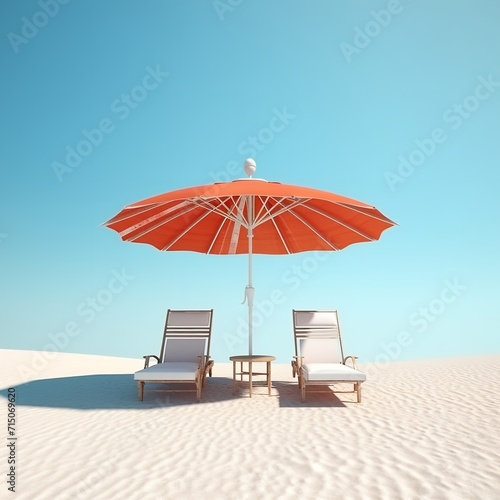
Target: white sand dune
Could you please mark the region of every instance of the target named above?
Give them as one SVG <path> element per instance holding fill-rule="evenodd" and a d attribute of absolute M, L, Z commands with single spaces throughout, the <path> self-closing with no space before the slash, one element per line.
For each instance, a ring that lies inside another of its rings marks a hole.
<path fill-rule="evenodd" d="M 498 499 L 500 490 L 500 421 L 499 417 L 500 355 L 427 361 L 396 362 L 380 368 L 369 367 L 369 378 L 363 387 L 363 402 L 356 405 L 353 393 L 313 394 L 303 404 L 289 366 L 273 364 L 273 390 L 270 398 L 263 386 L 257 387 L 251 400 L 242 388 L 235 396 L 231 394 L 231 364 L 215 362 L 214 377 L 208 380 L 199 404 L 192 393 L 163 394 L 147 392 L 143 403 L 137 400 L 136 387 L 131 374 L 142 367 L 142 360 L 136 360 L 72 354 L 50 354 L 54 358 L 47 361 L 41 352 L 5 350 L 1 352 L 2 414 L 6 420 L 7 388 L 16 388 L 16 495 L 16 499 L 189 499 L 210 498 L 235 500 L 296 498 L 311 499 Z M 0 498 L 11 498 L 6 479 L 7 457 L 1 457 L 3 482 Z"/>

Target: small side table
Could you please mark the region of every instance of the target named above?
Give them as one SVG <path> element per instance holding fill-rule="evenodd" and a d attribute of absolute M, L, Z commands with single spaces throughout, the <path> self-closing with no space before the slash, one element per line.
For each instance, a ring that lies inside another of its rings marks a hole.
<path fill-rule="evenodd" d="M 273 356 L 263 355 L 237 355 L 229 358 L 233 363 L 233 394 L 235 393 L 237 381 L 237 375 L 241 376 L 239 381 L 243 382 L 243 375 L 249 375 L 249 394 L 252 398 L 252 375 L 266 375 L 266 380 L 268 388 L 268 395 L 271 395 L 271 362 L 277 359 Z M 253 372 L 252 368 L 252 364 L 258 362 L 266 362 L 266 373 L 258 372 Z M 248 371 L 244 371 L 244 363 L 248 363 Z M 240 363 L 240 370 L 238 373 L 236 367 L 237 363 Z"/>

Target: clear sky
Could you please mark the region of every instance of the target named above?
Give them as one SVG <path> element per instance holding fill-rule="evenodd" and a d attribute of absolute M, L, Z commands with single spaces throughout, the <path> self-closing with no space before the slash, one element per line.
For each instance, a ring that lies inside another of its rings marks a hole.
<path fill-rule="evenodd" d="M 338 309 L 346 354 L 356 354 L 365 362 L 389 359 L 416 359 L 498 352 L 500 347 L 498 293 L 500 110 L 500 4 L 497 0 L 463 1 L 337 1 L 325 0 L 115 1 L 43 0 L 1 3 L 0 156 L 0 347 L 138 357 L 158 352 L 167 308 L 214 308 L 212 357 L 226 363 L 230 355 L 246 353 L 246 306 L 241 304 L 247 279 L 247 256 L 222 256 L 158 251 L 147 245 L 126 243 L 102 224 L 129 203 L 173 189 L 241 177 L 244 159 L 252 155 L 257 163 L 257 177 L 328 190 L 373 204 L 399 225 L 384 232 L 378 242 L 353 245 L 340 252 L 254 257 L 255 316 L 254 352 L 276 355 L 279 362 L 288 362 L 293 354 L 291 309 Z"/>

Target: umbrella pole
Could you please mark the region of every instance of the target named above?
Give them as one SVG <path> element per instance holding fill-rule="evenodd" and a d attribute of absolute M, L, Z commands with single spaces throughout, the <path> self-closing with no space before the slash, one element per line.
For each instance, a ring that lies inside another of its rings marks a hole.
<path fill-rule="evenodd" d="M 248 229 L 248 253 L 249 257 L 248 268 L 248 272 L 249 272 L 247 289 L 248 309 L 248 313 L 249 315 L 248 320 L 249 332 L 248 330 L 249 340 L 249 355 L 252 355 L 252 341 L 253 319 L 253 305 L 254 289 L 252 285 L 252 257 L 253 229 L 253 213 L 252 198 L 250 195 L 247 199 L 248 215 L 248 220 L 249 224 Z"/>

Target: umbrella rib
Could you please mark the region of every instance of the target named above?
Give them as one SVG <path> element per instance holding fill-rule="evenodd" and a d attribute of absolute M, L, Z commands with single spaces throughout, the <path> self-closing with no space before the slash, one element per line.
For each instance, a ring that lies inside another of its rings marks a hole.
<path fill-rule="evenodd" d="M 277 225 L 274 217 L 272 217 L 270 211 L 267 207 L 266 204 L 269 199 L 269 197 L 266 198 L 266 203 L 263 203 L 263 204 L 260 211 L 259 212 L 259 216 L 264 209 L 270 216 L 268 220 L 270 220 L 275 228 L 278 235 L 286 251 L 286 253 L 290 254 L 291 253 L 282 235 L 280 230 Z"/>
<path fill-rule="evenodd" d="M 223 211 L 218 207 L 213 205 L 206 200 L 201 198 L 192 198 L 190 201 L 195 204 L 201 208 L 214 212 L 222 216 L 223 218 L 228 219 L 236 223 L 240 222 L 237 216 L 232 215 L 231 213 L 234 209 L 238 210 L 237 205 L 235 200 L 232 208 L 228 207 L 223 199 L 218 197 L 215 197 L 211 199 L 217 199 L 224 207 L 226 207 L 227 211 Z M 248 224 L 242 213 L 241 215 L 244 227 L 248 227 Z M 233 201 L 233 196 L 229 198 Z"/>
<path fill-rule="evenodd" d="M 129 211 L 129 213 L 119 214 L 111 219 L 104 223 L 105 226 L 110 227 L 116 223 L 124 221 L 132 217 L 139 215 L 152 209 L 162 205 L 164 203 L 155 203 L 157 204 L 146 205 L 139 209 L 127 207 L 125 210 Z M 187 202 L 182 202 L 181 205 L 186 203 Z"/>
<path fill-rule="evenodd" d="M 332 242 L 329 241 L 322 235 L 313 227 L 299 215 L 297 214 L 292 210 L 288 211 L 299 220 L 309 229 L 335 251 L 339 251 L 339 248 L 335 246 Z"/>
<path fill-rule="evenodd" d="M 127 235 L 140 228 L 167 215 L 173 211 L 187 206 L 186 201 L 169 208 L 137 223 L 120 232 L 119 233 L 121 237 L 126 237 Z M 130 239 L 129 241 L 134 241 L 138 238 L 150 232 L 163 224 L 183 215 L 197 208 L 193 206 L 188 206 L 188 208 L 179 213 L 174 216 L 160 222 L 142 231 L 137 235 Z"/>
<path fill-rule="evenodd" d="M 262 205 L 259 211 L 254 217 L 254 222 L 258 220 L 261 215 L 263 211 L 265 211 L 269 213 L 269 209 L 267 208 L 267 204 L 268 200 L 272 197 L 268 196 L 266 197 L 264 201 L 261 200 L 263 200 L 261 196 L 258 196 L 261 201 L 262 201 Z"/>
<path fill-rule="evenodd" d="M 395 223 L 381 214 L 382 218 L 374 214 L 367 213 L 361 210 L 356 209 L 354 206 L 344 203 L 339 202 L 338 205 L 363 215 L 377 220 L 383 222 L 393 225 L 395 225 Z M 374 206 L 369 208 L 376 210 Z"/>
<path fill-rule="evenodd" d="M 207 251 L 207 254 L 210 254 L 212 251 L 212 249 L 219 235 L 228 219 L 224 218 L 223 218 L 222 222 L 219 227 Z"/>
<path fill-rule="evenodd" d="M 304 208 L 308 209 L 323 216 L 328 219 L 341 225 L 347 229 L 361 236 L 367 240 L 370 241 L 374 241 L 375 239 L 360 231 L 356 229 L 350 225 L 344 222 L 343 222 L 337 218 L 331 216 L 320 210 L 306 205 Z"/>
<path fill-rule="evenodd" d="M 296 207 L 301 205 L 309 201 L 309 198 L 305 198 L 297 199 L 294 197 L 282 197 L 280 198 L 271 198 L 276 202 L 276 206 L 280 206 L 282 208 L 273 213 L 274 212 L 269 211 L 262 219 L 257 221 L 254 225 L 254 227 L 264 223 L 279 216 L 280 215 L 285 212 L 290 211 Z M 294 200 L 290 205 L 286 206 L 283 203 L 284 200 Z"/>
<path fill-rule="evenodd" d="M 284 239 L 279 228 L 278 227 L 274 218 L 272 218 L 271 221 L 272 222 L 281 241 L 287 253 L 287 254 L 291 254 L 291 252 Z"/>
<path fill-rule="evenodd" d="M 160 249 L 163 251 L 167 251 L 168 250 L 188 232 L 201 221 L 205 218 L 212 213 L 209 211 L 204 212 L 199 218 L 194 221 L 172 241 L 167 245 Z"/>
<path fill-rule="evenodd" d="M 237 205 L 237 201 L 233 197 L 229 197 L 233 202 L 233 207 L 228 207 L 224 200 L 219 199 L 222 205 L 224 205 L 227 209 L 226 213 L 219 211 L 218 213 L 223 217 L 223 221 L 216 233 L 207 253 L 211 253 L 211 251 L 219 235 L 222 230 L 225 223 L 229 221 L 234 222 L 235 226 L 233 230 L 230 246 L 230 253 L 235 254 L 235 248 L 233 252 L 231 250 L 234 245 L 233 240 L 235 236 L 236 227 L 241 227 L 242 223 L 245 219 L 244 218 L 243 208 L 244 202 L 244 198 L 240 197 L 240 206 Z M 235 217 L 229 215 L 236 209 L 237 213 Z M 239 229 L 238 231 L 238 237 L 236 237 L 238 240 L 239 234 Z"/>

